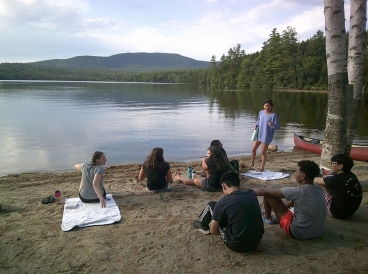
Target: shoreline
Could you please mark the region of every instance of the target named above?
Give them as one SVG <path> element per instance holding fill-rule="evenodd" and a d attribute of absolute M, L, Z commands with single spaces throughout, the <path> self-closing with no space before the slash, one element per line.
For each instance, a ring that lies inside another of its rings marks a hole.
<path fill-rule="evenodd" d="M 8 176 L 14 176 L 24 174 L 34 174 L 41 173 L 39 174 L 48 173 L 59 173 L 72 172 L 76 170 L 73 168 L 69 168 L 71 169 L 51 170 L 29 171 L 13 173 L 9 173 L 1 175 L 0 173 L 0 178 Z M 199 157 L 198 159 L 194 158 L 182 161 L 168 161 L 166 162 L 173 163 L 188 163 L 188 164 L 192 163 L 201 162 L 204 156 L 206 155 L 203 155 L 203 157 Z M 228 155 L 229 160 L 230 159 L 241 159 L 245 158 L 250 157 L 250 154 L 246 154 L 240 153 L 242 154 Z M 141 164 L 136 162 L 112 165 L 105 165 L 105 168 L 120 166 L 131 165 L 140 165 L 146 160 L 143 160 Z M 294 149 L 285 150 L 281 151 L 277 151 L 275 152 L 282 153 L 299 153 L 300 148 L 299 150 L 298 147 L 296 150 Z M 259 154 L 256 155 L 259 156 Z"/>
<path fill-rule="evenodd" d="M 105 169 L 104 181 L 106 192 L 112 194 L 121 214 L 122 220 L 115 224 L 72 229 L 68 232 L 63 232 L 60 227 L 63 215 L 63 206 L 56 204 L 42 204 L 41 200 L 49 196 L 57 189 L 61 191 L 64 198 L 78 197 L 78 191 L 81 175 L 78 171 L 54 173 L 24 173 L 0 177 L 0 272 L 13 273 L 53 273 L 57 272 L 72 273 L 124 273 L 195 273 L 199 271 L 209 273 L 314 273 L 368 273 L 368 265 L 366 257 L 368 249 L 368 162 L 354 161 L 355 165 L 352 170 L 358 176 L 364 191 L 362 204 L 356 213 L 348 220 L 338 220 L 327 216 L 325 233 L 319 238 L 305 241 L 295 240 L 287 236 L 279 226 L 265 224 L 265 233 L 257 251 L 249 254 L 236 253 L 227 249 L 219 236 L 204 235 L 193 229 L 192 224 L 209 201 L 218 200 L 224 195 L 219 192 L 210 193 L 193 186 L 187 186 L 174 181 L 171 192 L 153 194 L 145 190 L 146 181 L 137 181 L 140 164 L 131 164 L 110 166 Z M 320 155 L 302 151 L 294 152 L 269 152 L 266 169 L 289 174 L 289 177 L 270 181 L 264 181 L 254 178 L 241 176 L 241 188 L 271 187 L 276 188 L 296 185 L 294 174 L 297 162 L 304 159 L 319 162 Z M 178 170 L 185 171 L 189 164 L 202 174 L 201 161 L 188 162 L 170 162 L 172 172 Z M 249 165 L 250 156 L 237 158 Z M 259 204 L 263 209 L 263 197 L 258 197 Z M 256 156 L 256 167 L 260 166 L 260 157 Z"/>

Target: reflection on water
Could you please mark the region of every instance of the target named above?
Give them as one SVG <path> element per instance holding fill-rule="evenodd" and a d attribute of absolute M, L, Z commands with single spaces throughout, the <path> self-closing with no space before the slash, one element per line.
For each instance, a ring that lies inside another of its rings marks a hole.
<path fill-rule="evenodd" d="M 327 93 L 269 91 L 261 90 L 219 90 L 215 88 L 184 84 L 112 83 L 78 82 L 0 82 L 0 131 L 1 175 L 21 172 L 66 170 L 70 169 L 77 163 L 89 161 L 94 150 L 104 150 L 108 160 L 107 165 L 143 162 L 153 147 L 159 146 L 164 148 L 166 161 L 184 161 L 198 159 L 204 156 L 207 148 L 213 139 L 220 139 L 223 143 L 228 155 L 239 155 L 250 154 L 252 143 L 250 139 L 258 113 L 262 108 L 265 99 L 272 98 L 282 127 L 277 132 L 273 143 L 278 145 L 280 151 L 293 149 L 293 133 L 297 132 L 322 139 L 326 116 Z M 367 108 L 363 108 L 356 139 L 367 141 L 368 129 L 362 125 L 367 124 Z"/>

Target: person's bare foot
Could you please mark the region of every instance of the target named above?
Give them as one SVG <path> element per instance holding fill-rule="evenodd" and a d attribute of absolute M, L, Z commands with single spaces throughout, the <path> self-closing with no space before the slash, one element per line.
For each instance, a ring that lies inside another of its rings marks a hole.
<path fill-rule="evenodd" d="M 259 171 L 262 172 L 264 171 L 264 168 L 260 168 Z"/>
<path fill-rule="evenodd" d="M 181 182 L 180 180 L 181 176 L 180 178 L 181 173 L 178 171 L 177 170 L 174 174 L 175 179 L 179 182 Z"/>

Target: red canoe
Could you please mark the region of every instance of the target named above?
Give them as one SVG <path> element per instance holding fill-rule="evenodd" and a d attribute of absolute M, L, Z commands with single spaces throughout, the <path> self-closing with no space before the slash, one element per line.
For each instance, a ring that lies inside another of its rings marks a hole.
<path fill-rule="evenodd" d="M 316 139 L 307 137 L 294 133 L 294 142 L 295 146 L 301 149 L 309 151 L 314 153 L 321 154 L 323 141 L 321 140 Z M 359 145 L 353 144 L 351 151 L 350 157 L 354 160 L 364 161 L 368 161 L 368 146 L 363 145 Z"/>

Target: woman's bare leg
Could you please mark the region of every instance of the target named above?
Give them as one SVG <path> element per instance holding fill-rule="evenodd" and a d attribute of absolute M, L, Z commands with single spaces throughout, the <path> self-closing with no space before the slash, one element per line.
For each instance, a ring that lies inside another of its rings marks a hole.
<path fill-rule="evenodd" d="M 191 179 L 187 178 L 183 178 L 179 176 L 181 175 L 177 173 L 175 175 L 176 180 L 186 185 L 191 185 L 196 186 L 202 189 L 202 182 L 203 178 L 202 177 L 198 178 Z"/>
<path fill-rule="evenodd" d="M 268 198 L 265 198 L 263 199 L 264 213 L 265 211 L 264 216 L 267 220 L 272 221 L 271 212 L 272 209 L 270 204 L 267 199 Z"/>
<path fill-rule="evenodd" d="M 267 151 L 269 144 L 263 143 L 262 146 L 261 150 L 262 158 L 262 164 L 260 170 L 262 173 L 264 170 L 267 159 Z"/>
<path fill-rule="evenodd" d="M 252 149 L 251 158 L 251 162 L 249 166 L 249 167 L 253 167 L 254 166 L 254 162 L 256 157 L 256 152 L 258 148 L 261 143 L 261 141 L 260 143 L 257 139 L 256 141 L 254 141 Z"/>

